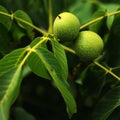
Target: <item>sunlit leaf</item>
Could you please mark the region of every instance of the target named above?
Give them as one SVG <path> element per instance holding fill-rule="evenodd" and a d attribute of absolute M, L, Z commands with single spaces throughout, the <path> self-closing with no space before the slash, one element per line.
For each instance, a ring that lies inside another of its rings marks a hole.
<path fill-rule="evenodd" d="M 33 53 L 32 52 L 29 56 L 28 60 L 28 64 L 30 67 L 33 73 L 35 73 L 37 75 L 46 79 L 51 79 L 51 78 L 46 68 L 45 67 L 44 63 L 40 60 L 42 59 L 39 59 L 39 56 Z"/>
<path fill-rule="evenodd" d="M 13 103 L 15 100 L 17 96 L 19 91 L 19 87 L 21 82 L 21 77 L 22 79 L 21 74 L 21 68 L 18 68 L 16 67 L 12 69 L 5 74 L 4 73 L 1 77 L 0 75 L 0 92 L 1 90 L 0 95 L 0 119 L 3 120 L 8 120 L 9 115 L 9 111 L 10 107 Z"/>
<path fill-rule="evenodd" d="M 23 48 L 16 50 L 7 55 L 0 60 L 0 92 L 1 90 L 0 95 L 0 120 L 8 120 L 10 106 L 12 105 L 16 98 L 18 94 L 20 85 L 22 78 L 22 66 L 20 64 L 25 54 L 25 51 L 27 51 Z"/>
<path fill-rule="evenodd" d="M 31 42 L 30 46 L 31 48 L 35 46 L 36 45 L 37 45 L 36 48 L 43 47 L 47 48 L 46 42 L 44 42 L 38 45 L 38 43 L 42 40 L 44 39 L 42 37 L 38 37 L 36 38 Z"/>
<path fill-rule="evenodd" d="M 61 66 L 62 71 L 61 75 L 63 75 L 65 79 L 66 80 L 67 80 L 68 74 L 68 69 L 67 58 L 65 52 L 65 51 L 58 41 L 54 38 L 51 38 L 52 50 L 54 55 L 58 61 Z"/>
<path fill-rule="evenodd" d="M 46 68 L 54 82 L 56 86 L 61 93 L 65 101 L 67 107 L 67 111 L 70 118 L 72 115 L 72 114 L 76 112 L 76 104 L 74 98 L 69 89 L 69 87 L 67 83 L 64 79 L 66 79 L 62 76 L 62 72 L 63 72 L 59 63 L 55 56 L 49 51 L 46 49 L 41 47 L 41 48 L 34 49 L 32 52 L 34 53 L 31 55 L 35 54 L 42 62 Z"/>
<path fill-rule="evenodd" d="M 31 53 L 27 61 L 28 61 L 28 65 L 29 65 L 33 73 L 34 73 L 39 76 L 47 79 L 51 79 L 51 78 L 48 72 L 43 63 L 36 54 L 32 53 Z M 30 45 L 31 48 L 35 46 L 36 45 L 37 45 L 36 49 L 37 48 L 42 47 L 46 47 L 46 43 L 45 42 L 39 45 L 38 46 L 37 44 L 43 39 L 40 37 L 36 37 L 38 38 L 34 39 Z"/>

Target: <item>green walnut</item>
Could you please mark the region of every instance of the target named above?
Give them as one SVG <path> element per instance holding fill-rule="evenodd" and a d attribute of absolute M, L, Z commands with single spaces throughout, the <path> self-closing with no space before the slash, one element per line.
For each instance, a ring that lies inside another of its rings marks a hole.
<path fill-rule="evenodd" d="M 75 42 L 75 49 L 76 53 L 80 58 L 82 61 L 88 61 L 93 60 L 98 57 L 101 53 L 104 47 L 104 44 L 102 39 L 97 33 L 90 31 L 83 31 L 81 32 L 80 32 L 78 37 Z"/>
<path fill-rule="evenodd" d="M 71 41 L 75 39 L 78 35 L 79 34 L 80 24 L 79 19 L 73 14 L 68 12 L 64 12 L 60 14 L 59 14 L 56 18 L 54 22 L 53 27 L 54 34 L 59 40 L 64 41 Z"/>

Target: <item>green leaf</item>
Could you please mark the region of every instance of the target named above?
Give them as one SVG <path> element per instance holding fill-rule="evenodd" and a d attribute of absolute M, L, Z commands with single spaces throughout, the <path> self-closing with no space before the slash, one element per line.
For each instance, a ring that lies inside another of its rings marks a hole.
<path fill-rule="evenodd" d="M 119 4 L 113 3 L 105 4 L 107 3 L 101 3 L 100 5 L 101 9 L 106 11 L 107 13 L 111 13 L 116 11 L 119 7 Z M 114 20 L 114 15 L 112 16 L 107 17 L 106 23 L 109 30 L 111 28 Z"/>
<path fill-rule="evenodd" d="M 120 77 L 120 66 L 119 66 L 112 68 L 112 70 L 116 75 Z"/>
<path fill-rule="evenodd" d="M 49 79 L 50 81 L 51 78 L 48 72 L 43 63 L 37 54 L 31 53 L 29 56 L 28 60 L 28 64 L 34 74 L 35 73 L 37 75 L 46 79 Z"/>
<path fill-rule="evenodd" d="M 63 75 L 65 79 L 66 80 L 67 80 L 68 74 L 68 67 L 67 60 L 66 56 L 65 51 L 58 41 L 56 39 L 52 38 L 51 37 L 52 50 L 54 55 L 58 61 L 61 66 L 62 72 L 61 76 L 62 75 Z"/>
<path fill-rule="evenodd" d="M 38 37 L 36 38 L 31 42 L 30 46 L 31 48 L 35 46 L 36 45 L 37 45 L 36 48 L 43 47 L 47 48 L 46 42 L 44 42 L 38 45 L 38 43 L 42 40 L 44 39 L 42 37 Z"/>
<path fill-rule="evenodd" d="M 52 47 L 52 51 L 54 55 L 58 61 L 61 66 L 62 71 L 63 71 L 61 75 L 64 76 L 64 80 L 66 81 L 68 76 L 68 71 L 67 60 L 66 55 L 64 50 L 60 44 L 55 38 L 50 35 L 49 36 L 51 40 L 50 43 L 51 41 Z M 33 55 L 30 55 L 33 57 L 29 57 L 28 62 L 29 65 L 33 72 L 39 76 L 45 78 L 50 79 L 49 74 L 48 76 L 48 71 L 46 71 L 46 69 L 42 62 L 39 60 L 39 62 L 37 56 Z M 35 39 L 34 39 L 30 45 L 32 47 L 33 47 L 44 38 L 38 37 Z M 46 42 L 43 42 L 43 43 L 39 45 L 38 44 L 36 48 L 43 47 L 47 49 L 47 45 Z M 40 66 L 39 68 L 37 67 Z M 37 68 L 39 69 L 36 69 Z"/>
<path fill-rule="evenodd" d="M 105 26 L 104 22 L 105 24 L 104 18 L 103 20 L 96 22 L 90 25 L 89 28 L 90 30 L 96 32 L 97 33 L 102 29 L 103 32 L 103 27 Z M 105 16 L 106 12 L 104 11 L 99 11 L 99 10 L 95 12 L 92 17 L 93 20 L 97 19 L 98 17 Z"/>
<path fill-rule="evenodd" d="M 80 74 L 76 81 L 74 81 L 78 84 L 83 85 L 83 82 L 87 74 L 87 72 L 90 66 L 88 65 Z"/>
<path fill-rule="evenodd" d="M 111 28 L 114 20 L 114 16 L 111 16 L 107 17 L 106 23 L 109 30 Z"/>
<path fill-rule="evenodd" d="M 92 8 L 93 10 L 93 4 L 90 2 L 77 1 L 75 2 L 69 7 L 69 11 L 75 14 L 79 19 L 81 24 L 83 24 L 90 20 L 93 13 Z"/>
<path fill-rule="evenodd" d="M 37 55 L 33 53 L 31 53 L 27 61 L 30 68 L 31 68 L 32 72 L 41 77 L 46 78 L 44 79 L 49 79 L 50 81 L 51 78 L 49 74 L 44 65 Z M 30 45 L 31 49 L 33 47 L 41 41 L 43 39 L 40 37 L 38 37 L 34 39 Z M 46 47 L 46 43 L 44 41 L 43 43 L 39 45 L 38 44 L 36 48 L 43 47 L 47 48 Z"/>
<path fill-rule="evenodd" d="M 15 20 L 16 18 L 18 25 L 19 23 L 19 26 L 26 30 L 28 35 L 31 39 L 34 37 L 33 30 L 33 28 L 28 25 L 29 23 L 32 24 L 32 20 L 31 19 L 26 12 L 25 12 L 21 10 L 17 10 L 14 14 Z M 27 23 L 27 24 L 26 25 L 26 23 Z"/>
<path fill-rule="evenodd" d="M 61 93 L 63 97 L 67 107 L 67 111 L 70 118 L 72 115 L 72 114 L 76 112 L 76 104 L 74 98 L 69 89 L 70 86 L 68 86 L 67 82 L 64 81 L 65 77 L 64 79 L 64 76 L 62 76 L 62 72 L 63 72 L 61 68 L 61 66 L 56 58 L 53 54 L 54 53 L 52 53 L 46 49 L 41 47 L 42 48 L 33 49 L 32 53 L 33 52 L 32 56 L 34 54 L 35 54 L 34 56 L 36 55 L 42 62 L 46 68 L 53 80 L 56 86 Z"/>
<path fill-rule="evenodd" d="M 110 13 L 115 11 L 120 7 L 119 4 L 112 3 L 108 4 L 104 4 L 102 3 L 105 10 L 108 10 L 106 11 Z"/>
<path fill-rule="evenodd" d="M 0 76 L 1 76 L 12 69 L 13 68 L 20 64 L 21 60 L 22 60 L 25 53 L 26 53 L 26 49 L 25 48 L 22 48 L 15 50 L 12 52 L 8 54 L 0 60 Z"/>
<path fill-rule="evenodd" d="M 107 93 L 98 103 L 95 108 L 93 114 L 93 120 L 106 120 L 111 113 L 119 106 L 120 106 L 120 86 L 117 87 L 112 89 L 108 92 Z"/>
<path fill-rule="evenodd" d="M 9 30 L 11 28 L 12 22 L 11 18 L 5 15 L 1 14 L 2 13 L 8 13 L 7 9 L 0 5 L 0 23 L 1 23 Z"/>
<path fill-rule="evenodd" d="M 18 94 L 20 85 L 22 78 L 22 66 L 20 64 L 22 60 L 26 50 L 23 48 L 21 49 L 19 49 L 12 52 L 4 57 L 0 60 L 0 92 L 1 90 L 0 95 L 0 120 L 8 120 L 9 114 L 9 110 L 11 105 L 12 105 L 16 98 Z"/>
<path fill-rule="evenodd" d="M 19 27 L 16 23 L 13 23 L 12 28 L 11 26 L 11 30 L 14 41 L 19 42 L 20 42 L 20 41 L 26 34 L 23 29 Z"/>
<path fill-rule="evenodd" d="M 112 13 L 110 12 L 114 12 L 120 7 L 119 4 L 106 4 L 106 6 L 107 12 Z M 106 20 L 107 26 L 109 29 L 111 28 L 115 17 L 114 18 L 114 14 L 113 16 L 107 17 L 107 22 Z"/>
<path fill-rule="evenodd" d="M 14 115 L 15 120 L 36 120 L 33 116 L 22 108 L 21 107 L 18 107 L 14 108 L 14 109 L 12 113 L 13 117 Z"/>
<path fill-rule="evenodd" d="M 16 67 L 12 69 L 5 74 L 4 73 L 1 77 L 0 75 L 0 92 L 1 90 L 0 95 L 0 119 L 3 120 L 8 120 L 9 110 L 11 105 L 12 105 L 16 98 L 18 94 L 19 87 L 21 82 L 21 68 L 18 68 Z"/>
<path fill-rule="evenodd" d="M 8 31 L 4 25 L 0 24 L 0 54 L 1 52 L 3 56 L 5 54 L 10 50 L 10 46 L 9 48 L 10 44 L 10 39 L 8 35 Z"/>
<path fill-rule="evenodd" d="M 108 58 L 108 62 L 109 66 L 113 67 L 118 66 L 120 65 L 120 23 L 119 25 L 120 18 L 120 14 L 116 15 L 115 14 L 115 18 L 112 25 L 108 39 L 107 43 L 107 47 L 108 53 L 107 52 Z"/>

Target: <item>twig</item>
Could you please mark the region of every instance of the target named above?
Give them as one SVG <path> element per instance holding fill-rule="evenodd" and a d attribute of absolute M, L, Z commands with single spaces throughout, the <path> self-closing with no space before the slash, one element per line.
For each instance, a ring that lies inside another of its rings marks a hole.
<path fill-rule="evenodd" d="M 93 63 L 103 69 L 105 72 L 110 74 L 117 79 L 120 80 L 120 77 L 115 74 L 110 70 L 112 69 L 108 69 L 96 61 L 93 62 Z"/>
<path fill-rule="evenodd" d="M 97 18 L 88 22 L 80 27 L 80 30 L 87 27 L 88 26 L 101 20 L 105 18 L 105 17 L 109 17 L 113 15 L 119 14 L 120 13 L 120 9 L 119 11 L 116 11 L 111 13 L 107 13 L 103 16 Z"/>

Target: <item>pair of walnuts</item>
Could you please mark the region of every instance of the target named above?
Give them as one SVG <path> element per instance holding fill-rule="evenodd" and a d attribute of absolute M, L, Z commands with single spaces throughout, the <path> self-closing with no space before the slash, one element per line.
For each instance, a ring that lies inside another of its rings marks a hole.
<path fill-rule="evenodd" d="M 96 33 L 91 31 L 84 31 L 80 32 L 80 22 L 78 18 L 73 14 L 68 12 L 64 12 L 60 14 L 56 17 L 56 18 L 54 22 L 53 27 L 54 35 L 60 40 L 64 42 L 65 41 L 74 41 L 74 46 L 76 53 L 80 58 L 83 61 L 88 61 L 93 60 L 98 57 L 101 53 L 103 49 L 104 45 L 103 41 L 100 36 Z"/>

